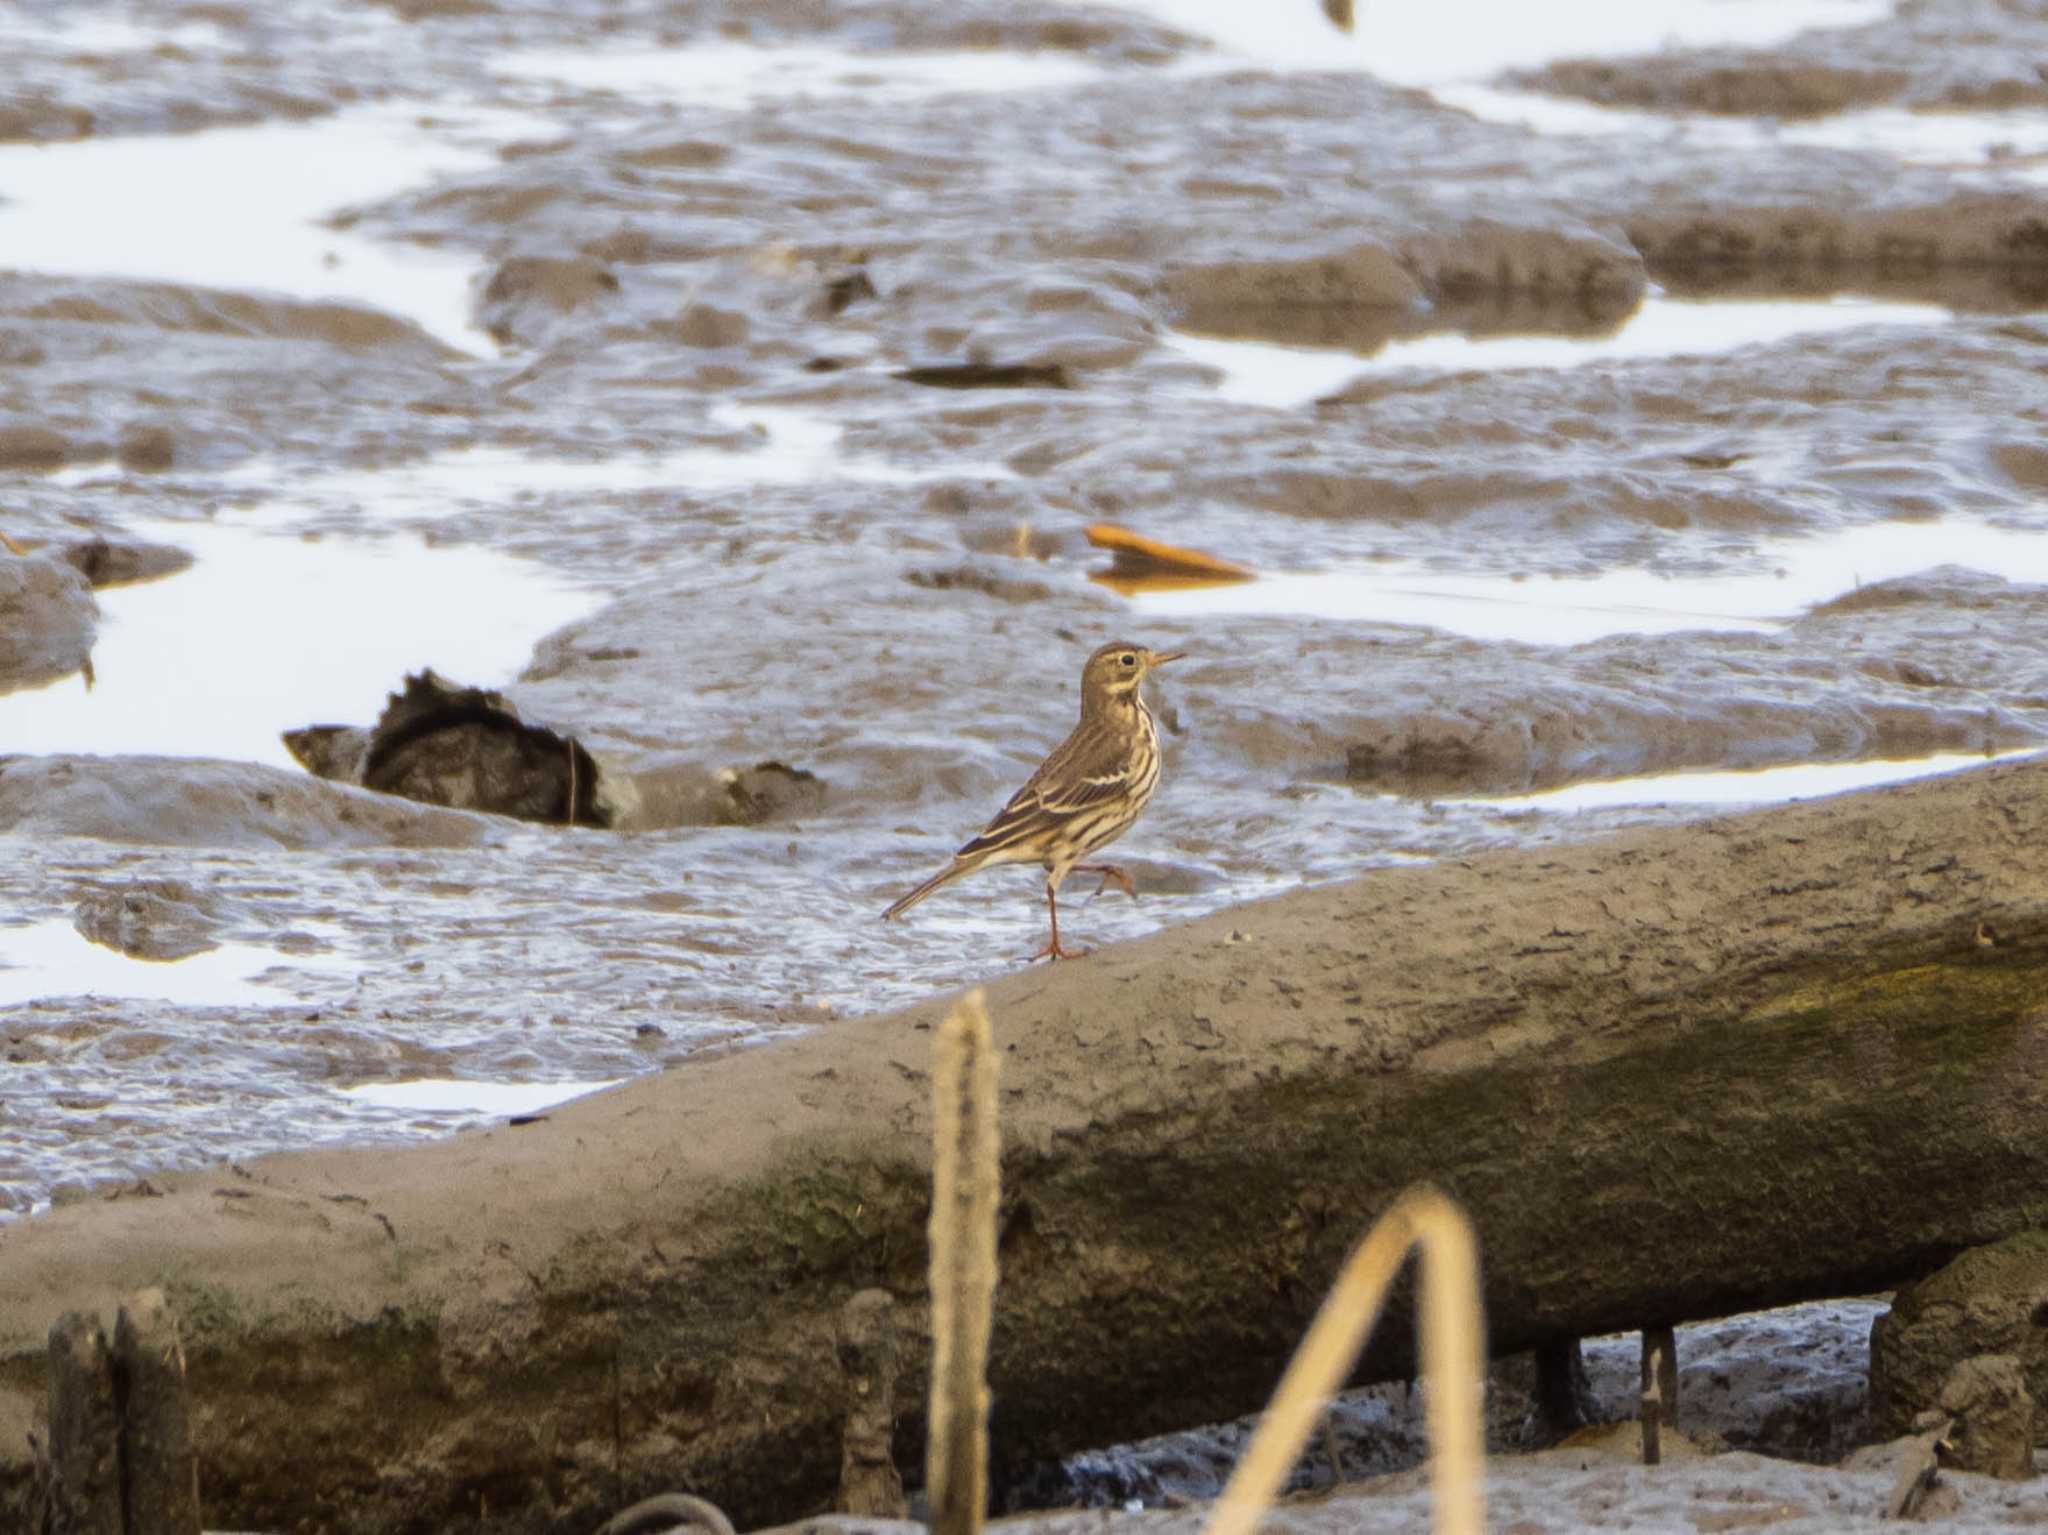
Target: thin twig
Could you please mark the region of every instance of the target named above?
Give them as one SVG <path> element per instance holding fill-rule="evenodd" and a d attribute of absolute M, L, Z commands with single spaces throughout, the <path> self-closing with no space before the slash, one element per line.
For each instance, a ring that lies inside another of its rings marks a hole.
<path fill-rule="evenodd" d="M 927 1455 L 927 1496 L 936 1535 L 977 1535 L 986 1507 L 988 1389 L 986 1379 L 996 1277 L 996 1227 L 1000 1184 L 995 1051 L 982 992 L 978 989 L 966 995 L 941 1024 L 934 1040 L 934 1184 L 929 1237 L 933 1343 Z"/>
<path fill-rule="evenodd" d="M 1380 1314 L 1389 1288 L 1411 1248 L 1420 1248 L 1419 1330 L 1422 1372 L 1429 1386 L 1426 1413 L 1433 1453 L 1431 1465 L 1436 1529 L 1442 1535 L 1482 1535 L 1484 1516 L 1481 1382 L 1483 1323 L 1479 1300 L 1476 1241 L 1469 1221 L 1452 1201 L 1430 1187 L 1406 1191 L 1353 1250 L 1291 1362 L 1246 1452 L 1216 1505 L 1205 1535 L 1250 1535 L 1294 1464 L 1327 1401 L 1349 1372 Z"/>

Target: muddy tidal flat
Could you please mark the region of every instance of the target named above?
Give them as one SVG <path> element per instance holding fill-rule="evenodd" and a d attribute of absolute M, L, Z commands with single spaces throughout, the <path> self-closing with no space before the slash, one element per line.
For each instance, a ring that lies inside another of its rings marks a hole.
<path fill-rule="evenodd" d="M 1221 5 L 289 4 L 16 5 L 0 22 L 0 533 L 0 737 L 0 1212 L 107 1194 L 162 1170 L 323 1143 L 427 1136 L 1015 968 L 1043 937 L 1034 875 L 986 874 L 885 927 L 876 914 L 979 826 L 1071 722 L 1080 658 L 1115 636 L 1191 654 L 1159 679 L 1166 786 L 1122 849 L 1144 895 L 1072 902 L 1072 931 L 1106 944 L 1299 884 L 1947 770 L 2048 744 L 2048 91 L 2010 65 L 2048 46 L 2048 21 L 1964 4 L 1669 0 L 1529 30 L 1514 6 L 1370 7 L 1347 38 L 1310 6 L 1251 28 Z M 371 721 L 407 672 L 430 666 L 581 740 L 632 795 L 614 829 L 544 827 L 372 795 L 312 778 L 283 747 L 285 730 Z M 1108 586 L 1083 530 L 1102 521 L 1252 565 L 1260 580 L 1197 588 Z M 816 776 L 822 796 L 752 824 L 714 824 L 684 787 L 771 760 Z"/>

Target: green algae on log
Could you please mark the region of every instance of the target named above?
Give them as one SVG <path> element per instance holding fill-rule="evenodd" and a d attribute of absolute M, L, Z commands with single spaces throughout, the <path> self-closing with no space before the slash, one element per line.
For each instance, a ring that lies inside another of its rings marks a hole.
<path fill-rule="evenodd" d="M 996 1488 L 1062 1453 L 1257 1410 L 1357 1233 L 1406 1186 L 1426 1177 L 1456 1196 L 1477 1222 L 1495 1348 L 1884 1287 L 2048 1216 L 2048 765 L 2017 763 L 1860 795 L 1365 878 L 1290 894 L 988 986 L 1004 1085 L 1001 1267 L 991 1365 Z M 225 1184 L 219 1172 L 151 1178 L 167 1197 L 72 1205 L 10 1229 L 0 1294 L 0 1454 L 20 1455 L 52 1319 L 166 1281 L 183 1308 L 206 1517 L 223 1528 L 586 1530 L 635 1498 L 680 1487 L 715 1500 L 745 1528 L 823 1508 L 837 1483 L 847 1390 L 834 1345 L 840 1308 L 864 1288 L 896 1297 L 908 1379 L 928 1368 L 924 1225 L 930 1200 L 929 1053 L 944 1000 L 694 1064 L 551 1113 L 546 1122 L 418 1147 L 270 1157 Z M 1395 1302 L 1358 1378 L 1404 1373 L 1413 1357 L 1407 1304 Z M 918 1411 L 898 1423 L 896 1462 L 915 1469 L 924 1427 Z M 18 1495 L 27 1466 L 0 1466 Z"/>

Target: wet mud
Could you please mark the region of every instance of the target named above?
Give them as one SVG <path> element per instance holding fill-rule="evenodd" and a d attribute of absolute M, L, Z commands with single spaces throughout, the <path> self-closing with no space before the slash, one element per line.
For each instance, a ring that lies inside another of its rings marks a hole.
<path fill-rule="evenodd" d="M 991 873 L 887 928 L 874 915 L 982 822 L 1069 726 L 1080 657 L 1114 631 L 1192 656 L 1159 690 L 1166 786 L 1120 851 L 1142 893 L 1075 905 L 1076 931 L 1104 943 L 1302 882 L 1697 812 L 1650 802 L 1565 817 L 1484 799 L 1645 772 L 2004 751 L 2048 742 L 2047 611 L 2031 565 L 1962 548 L 1960 519 L 2024 552 L 2043 525 L 2048 195 L 2019 165 L 1947 167 L 1858 150 L 1531 131 L 1355 67 L 1278 67 L 1132 13 L 1047 7 L 609 6 L 597 34 L 576 7 L 480 3 L 201 8 L 85 36 L 50 13 L 16 36 L 30 86 L 0 125 L 0 154 L 110 152 L 164 134 L 207 156 L 288 124 L 309 160 L 407 144 L 422 167 L 311 225 L 337 289 L 75 263 L 0 272 L 0 529 L 31 552 L 0 558 L 1 935 L 193 891 L 216 941 L 283 957 L 234 978 L 233 1000 L 99 1002 L 55 991 L 0 1011 L 23 1087 L 3 1204 L 26 1211 L 60 1188 L 322 1137 L 438 1134 L 460 1116 L 367 1107 L 337 1089 L 402 1076 L 604 1080 L 900 1002 L 1015 965 L 1036 945 L 1036 880 Z M 134 708 L 90 746 L 8 712 L 30 690 L 77 690 L 92 646 L 156 621 L 120 594 L 192 591 L 241 534 L 341 556 L 381 549 L 428 575 L 399 595 L 371 574 L 339 609 L 265 609 L 244 650 L 334 658 L 417 616 L 429 622 L 342 707 L 314 699 L 259 732 L 275 754 L 192 738 Z M 366 727 L 401 672 L 432 665 L 574 738 L 635 799 L 614 830 L 534 826 L 382 798 L 289 768 L 277 733 L 315 721 Z M 1962 104 L 2006 100 L 1976 20 L 1932 5 L 1731 57 L 1765 84 L 1791 60 L 1833 58 L 1840 100 Z M 1408 365 L 1398 347 L 1419 338 L 1612 339 L 1649 303 L 1681 299 L 1699 345 L 1538 366 Z M 1233 594 L 1117 593 L 1082 530 L 1104 519 L 1269 573 Z M 1296 405 L 1246 406 L 1176 335 L 1276 344 L 1359 368 Z M 1296 573 L 1360 579 L 1356 606 L 1306 615 L 1259 606 Z M 1919 311 L 1801 333 L 1791 312 L 1846 293 Z M 346 286 L 372 251 L 440 274 L 381 303 Z M 1798 568 L 1784 599 L 1721 610 L 1688 594 Z M 1739 346 L 1715 338 L 1733 303 L 1784 303 L 1788 324 Z M 1622 572 L 1649 582 L 1658 623 L 1569 585 Z M 512 567 L 545 576 L 568 602 L 477 606 Z M 57 1107 L 68 1093 L 135 1095 L 122 1136 Z M 1856 548 L 1924 534 L 1925 561 L 1866 574 Z M 444 653 L 482 627 L 520 657 L 492 672 Z M 1391 569 L 1422 595 L 1392 619 L 1372 580 Z M 1997 48 L 2021 49 L 2034 22 L 2000 14 Z M 1432 596 L 1445 581 L 1485 585 L 1463 610 Z M 1844 551 L 1826 580 L 1799 563 L 1813 546 Z"/>
<path fill-rule="evenodd" d="M 1859 26 L 1816 28 L 1768 48 L 1673 49 L 1662 54 L 1602 60 L 1562 59 L 1538 69 L 1508 73 L 1510 83 L 1615 105 L 1682 111 L 1791 118 L 1824 116 L 1880 105 L 1925 112 L 1997 110 L 2048 106 L 2048 81 L 2035 65 L 2048 41 L 2048 18 L 2025 6 L 1986 7 L 1971 0 L 1907 0 L 1891 14 Z"/>

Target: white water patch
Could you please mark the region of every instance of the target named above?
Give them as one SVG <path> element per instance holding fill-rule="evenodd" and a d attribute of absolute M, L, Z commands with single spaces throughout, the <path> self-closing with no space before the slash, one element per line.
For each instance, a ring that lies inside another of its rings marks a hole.
<path fill-rule="evenodd" d="M 372 240 L 323 222 L 347 207 L 387 197 L 434 178 L 489 167 L 499 144 L 556 130 L 542 119 L 501 111 L 384 102 L 309 121 L 219 127 L 188 134 L 98 138 L 48 145 L 0 145 L 0 257 L 11 270 L 164 282 L 360 304 L 411 318 L 444 343 L 475 355 L 496 355 L 490 339 L 470 324 L 470 292 L 480 262 L 474 254 Z"/>
<path fill-rule="evenodd" d="M 1440 802 L 1507 811 L 1534 811 L 1562 814 L 1651 805 L 1756 806 L 1815 798 L 1962 771 L 1995 762 L 2038 755 L 2038 751 L 2024 750 L 1992 754 L 1974 753 L 1937 754 L 1919 758 L 1793 764 L 1765 769 L 1670 773 L 1575 784 L 1553 790 L 1513 796 L 1448 798 Z"/>
<path fill-rule="evenodd" d="M 759 104 L 789 100 L 855 98 L 877 106 L 961 93 L 1008 95 L 1083 85 L 1115 76 L 1116 67 L 1068 51 L 963 50 L 866 54 L 824 46 L 799 44 L 768 46 L 718 41 L 680 47 L 585 50 L 546 49 L 512 52 L 497 59 L 494 68 L 504 78 L 644 98 L 658 98 L 709 110 L 742 111 Z"/>
<path fill-rule="evenodd" d="M 1715 355 L 1803 336 L 1845 332 L 1878 325 L 1931 327 L 1952 322 L 1953 312 L 1940 305 L 1874 301 L 1844 294 L 1824 300 L 1684 300 L 1652 293 L 1613 333 L 1591 336 L 1540 334 L 1477 336 L 1448 331 L 1393 339 L 1371 354 L 1230 339 L 1169 331 L 1164 339 L 1171 349 L 1223 373 L 1214 390 L 1225 401 L 1281 409 L 1294 409 L 1335 392 L 1354 378 L 1405 369 L 1431 372 L 1522 369 L 1564 369 L 1602 362 Z"/>
<path fill-rule="evenodd" d="M 1350 35 L 1329 24 L 1317 0 L 1289 0 L 1283 5 L 1250 5 L 1241 0 L 1115 0 L 1115 8 L 1147 15 L 1182 32 L 1207 38 L 1223 50 L 1269 68 L 1297 70 L 1362 70 L 1392 82 L 1414 86 L 1485 77 L 1506 68 L 1539 64 L 1560 57 L 1619 56 L 1667 46 L 1774 45 L 1808 29 L 1853 26 L 1881 19 L 1892 10 L 1889 0 L 1599 0 L 1595 3 L 1531 4 L 1524 0 L 1441 0 L 1428 4 L 1359 0 Z"/>
<path fill-rule="evenodd" d="M 1980 171 L 2008 171 L 2030 179 L 2048 179 L 2048 109 L 1924 112 L 1887 108 L 1845 112 L 1808 120 L 1651 111 L 1606 106 L 1566 96 L 1472 84 L 1448 86 L 1432 92 L 1442 103 L 1484 120 L 1525 128 L 1545 135 L 1629 138 L 1672 148 L 1682 147 L 1741 152 L 1791 145 L 1882 154 L 1903 164 Z"/>
<path fill-rule="evenodd" d="M 614 453 L 598 460 L 545 457 L 497 446 L 474 446 L 376 469 L 300 468 L 259 456 L 221 475 L 220 483 L 238 489 L 285 492 L 294 502 L 328 511 L 348 510 L 379 522 L 434 521 L 471 508 L 529 504 L 551 496 L 621 494 L 666 490 L 688 495 L 718 494 L 758 487 L 841 483 L 912 485 L 938 479 L 1010 480 L 1016 474 L 1002 463 L 952 460 L 917 467 L 843 449 L 844 425 L 804 407 L 721 403 L 708 412 L 715 425 L 747 435 L 738 446 L 696 445 L 662 453 Z"/>
<path fill-rule="evenodd" d="M 462 683 L 494 687 L 516 676 L 543 635 L 596 609 L 597 599 L 536 564 L 479 547 L 436 545 L 402 535 L 365 539 L 272 533 L 239 518 L 218 523 L 145 523 L 131 530 L 138 536 L 184 547 L 196 555 L 194 566 L 160 580 L 105 590 L 91 685 L 77 674 L 43 688 L 0 695 L 0 739 L 27 753 L 139 753 L 226 758 L 294 766 L 278 733 L 312 723 L 371 723 L 406 673 L 428 665 Z"/>
<path fill-rule="evenodd" d="M 2007 529 L 1964 518 L 1930 522 L 1881 522 L 1802 539 L 1772 539 L 1729 554 L 1742 568 L 1714 575 L 1669 575 L 1630 566 L 1590 575 L 1466 576 L 1444 573 L 1412 560 L 1314 573 L 1266 575 L 1240 584 L 1138 593 L 1130 600 L 1147 616 L 1186 618 L 1222 614 L 1254 614 L 1418 626 L 1478 639 L 1553 645 L 1581 644 L 1612 635 L 1710 631 L 1771 632 L 1810 608 L 1864 586 L 1949 564 L 1980 570 L 2017 582 L 2048 582 L 2048 532 Z"/>
<path fill-rule="evenodd" d="M 147 1000 L 194 1006 L 288 1006 L 296 1001 L 290 990 L 273 983 L 294 971 L 339 972 L 335 962 L 318 963 L 257 945 L 232 942 L 177 960 L 140 959 L 88 940 L 68 920 L 56 919 L 18 927 L 0 927 L 0 1008 L 52 997 L 95 997 L 120 1000 Z"/>
<path fill-rule="evenodd" d="M 625 1078 L 603 1080 L 512 1083 L 458 1079 L 422 1079 L 373 1082 L 338 1090 L 339 1095 L 360 1105 L 419 1114 L 474 1116 L 517 1116 L 533 1114 L 620 1084 Z"/>
<path fill-rule="evenodd" d="M 0 33 L 0 45 L 31 45 L 89 55 L 103 55 L 151 51 L 164 46 L 193 49 L 227 46 L 227 34 L 215 21 L 182 20 L 168 26 L 145 26 L 126 18 L 105 14 L 83 14 L 73 11 L 40 15 L 18 11 L 9 16 Z"/>

